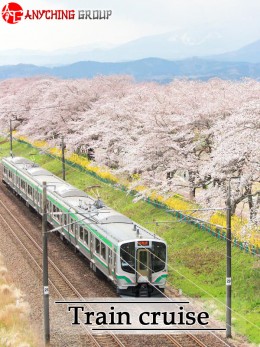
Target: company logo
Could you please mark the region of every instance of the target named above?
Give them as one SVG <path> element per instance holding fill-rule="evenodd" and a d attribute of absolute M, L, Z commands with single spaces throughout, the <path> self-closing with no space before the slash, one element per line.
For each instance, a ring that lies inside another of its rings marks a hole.
<path fill-rule="evenodd" d="M 14 24 L 18 23 L 21 19 L 23 15 L 23 11 L 22 7 L 18 4 L 13 2 L 11 2 L 9 3 L 3 7 L 2 12 L 2 16 L 5 21 L 10 24 Z"/>
<path fill-rule="evenodd" d="M 39 20 L 43 19 L 48 20 L 76 20 L 74 19 L 83 20 L 105 20 L 109 19 L 112 14 L 112 10 L 79 10 L 77 11 L 73 9 L 69 10 L 56 9 L 48 10 L 25 10 L 18 4 L 14 2 L 10 2 L 2 8 L 2 16 L 5 21 L 10 24 L 15 24 L 19 22 L 22 18 L 25 20 Z"/>

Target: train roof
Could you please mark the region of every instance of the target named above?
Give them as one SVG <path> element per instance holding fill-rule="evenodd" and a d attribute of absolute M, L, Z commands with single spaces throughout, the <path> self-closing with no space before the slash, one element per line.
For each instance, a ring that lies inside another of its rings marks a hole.
<path fill-rule="evenodd" d="M 126 216 L 105 205 L 100 199 L 95 199 L 89 195 L 66 182 L 40 166 L 25 158 L 21 157 L 10 157 L 2 159 L 13 166 L 18 170 L 31 179 L 37 185 L 41 187 L 44 181 L 48 186 L 48 194 L 51 194 L 71 208 L 71 212 L 81 215 L 85 220 L 85 222 L 90 223 L 92 227 L 101 232 L 105 233 L 105 237 L 109 239 L 113 242 L 120 242 L 137 239 L 153 239 L 160 240 L 162 239 L 148 230 L 142 227 Z"/>

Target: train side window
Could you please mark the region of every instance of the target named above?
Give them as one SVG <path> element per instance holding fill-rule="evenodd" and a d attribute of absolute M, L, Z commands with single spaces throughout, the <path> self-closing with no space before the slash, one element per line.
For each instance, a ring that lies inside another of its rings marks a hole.
<path fill-rule="evenodd" d="M 84 228 L 81 226 L 79 226 L 79 237 L 82 241 L 84 238 Z"/>
<path fill-rule="evenodd" d="M 9 170 L 9 174 L 8 174 L 10 179 L 14 178 L 13 177 L 13 175 L 11 171 L 11 170 Z"/>
<path fill-rule="evenodd" d="M 42 206 L 42 195 L 43 194 L 39 193 L 39 206 Z"/>
<path fill-rule="evenodd" d="M 53 218 L 58 221 L 61 221 L 61 217 L 62 217 L 60 213 L 61 213 L 61 211 L 57 206 L 53 205 Z"/>
<path fill-rule="evenodd" d="M 68 225 L 68 216 L 66 213 L 64 216 L 64 225 L 66 229 L 68 228 L 67 223 Z"/>
<path fill-rule="evenodd" d="M 61 218 L 61 213 L 60 215 L 61 211 L 58 207 L 57 209 L 57 213 L 56 218 L 59 222 Z"/>
<path fill-rule="evenodd" d="M 96 253 L 100 254 L 100 240 L 96 239 L 95 242 L 96 242 L 95 245 L 95 249 Z"/>
<path fill-rule="evenodd" d="M 80 226 L 79 227 L 79 235 L 80 239 L 84 241 L 87 245 L 88 243 L 88 232 L 84 227 Z"/>
<path fill-rule="evenodd" d="M 101 257 L 104 259 L 106 259 L 106 248 L 105 244 L 101 242 Z"/>
<path fill-rule="evenodd" d="M 54 204 L 52 210 L 52 213 L 53 211 L 52 218 L 55 219 L 57 218 L 56 211 L 57 213 L 57 208 Z"/>
<path fill-rule="evenodd" d="M 75 224 L 75 219 L 74 221 L 71 217 L 70 220 L 69 230 L 74 234 L 75 234 L 75 229 L 76 231 Z"/>
<path fill-rule="evenodd" d="M 21 179 L 21 190 L 25 192 L 26 190 L 26 185 L 25 181 Z"/>
<path fill-rule="evenodd" d="M 4 167 L 4 175 L 7 176 L 8 175 L 8 171 L 6 167 Z"/>
<path fill-rule="evenodd" d="M 62 210 L 60 209 L 58 209 L 59 215 L 58 213 L 57 217 L 60 223 L 62 222 Z"/>
<path fill-rule="evenodd" d="M 39 204 L 40 206 L 40 194 L 38 191 L 35 196 L 35 200 L 38 206 Z"/>
<path fill-rule="evenodd" d="M 88 243 L 88 232 L 85 228 L 84 230 L 84 241 L 87 245 Z"/>
<path fill-rule="evenodd" d="M 27 189 L 28 194 L 31 198 L 33 195 L 33 188 L 29 185 L 28 184 Z"/>

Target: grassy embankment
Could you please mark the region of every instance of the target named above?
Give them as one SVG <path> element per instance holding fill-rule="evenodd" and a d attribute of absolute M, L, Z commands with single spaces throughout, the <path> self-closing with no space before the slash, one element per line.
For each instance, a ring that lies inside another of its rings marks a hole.
<path fill-rule="evenodd" d="M 132 197 L 101 182 L 94 178 L 71 167 L 67 167 L 66 180 L 83 190 L 90 185 L 99 184 L 102 188 L 100 190 L 103 201 L 108 205 L 128 216 L 137 222 L 160 235 L 167 241 L 169 248 L 169 283 L 177 288 L 181 288 L 183 293 L 191 297 L 199 298 L 205 302 L 205 307 L 223 321 L 223 327 L 225 327 L 225 285 L 226 257 L 225 242 L 217 239 L 196 227 L 185 223 L 181 223 L 162 210 L 142 201 L 133 204 Z M 246 336 L 250 342 L 259 343 L 260 339 L 259 329 L 260 323 L 259 307 L 260 287 L 259 271 L 260 267 L 256 257 L 245 253 L 234 247 L 232 253 L 232 293 L 233 327 L 236 332 Z M 60 161 L 41 154 L 37 154 L 32 157 L 39 164 L 61 177 L 61 166 Z M 26 145 L 14 143 L 14 153 L 32 159 L 31 153 L 39 153 Z M 1 156 L 8 155 L 9 149 L 7 143 L 1 145 Z M 152 220 L 161 221 L 174 221 L 174 223 L 155 225 Z"/>
<path fill-rule="evenodd" d="M 8 278 L 8 274 L 6 268 L 3 263 L 3 259 L 0 253 L 0 346 L 19 347 L 28 347 L 39 346 L 39 342 L 35 334 L 31 329 L 28 316 L 29 316 L 29 304 L 22 300 L 22 294 L 12 283 Z"/>

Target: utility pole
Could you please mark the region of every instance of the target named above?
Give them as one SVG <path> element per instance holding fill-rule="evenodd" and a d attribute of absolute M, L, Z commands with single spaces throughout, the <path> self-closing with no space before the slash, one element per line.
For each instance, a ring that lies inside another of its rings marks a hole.
<path fill-rule="evenodd" d="M 12 130 L 12 121 L 10 118 L 10 156 L 13 157 L 13 145 Z"/>
<path fill-rule="evenodd" d="M 226 237 L 226 258 L 227 256 L 226 265 L 226 335 L 227 339 L 232 337 L 231 330 L 231 314 L 232 310 L 231 309 L 231 288 L 232 284 L 231 275 L 231 261 L 232 257 L 231 250 L 231 236 L 232 238 L 231 231 L 231 180 L 234 179 L 240 179 L 240 177 L 229 177 L 228 180 L 228 189 L 227 193 L 226 210 L 227 211 L 226 216 L 226 228 L 227 232 Z"/>
<path fill-rule="evenodd" d="M 50 340 L 50 332 L 49 309 L 49 297 L 48 274 L 48 245 L 47 222 L 47 187 L 46 182 L 43 182 L 42 206 L 42 229 L 43 251 L 43 293 L 44 315 L 44 330 L 45 346 L 49 346 Z"/>
<path fill-rule="evenodd" d="M 231 332 L 231 182 L 230 184 L 231 177 L 228 181 L 228 187 L 226 207 L 227 207 L 226 220 L 227 233 L 226 236 L 226 254 L 227 258 L 226 263 L 226 335 L 227 339 L 232 337 Z"/>
<path fill-rule="evenodd" d="M 61 140 L 62 156 L 62 177 L 64 181 L 66 180 L 65 177 L 65 147 L 64 140 L 64 136 L 62 136 Z"/>

